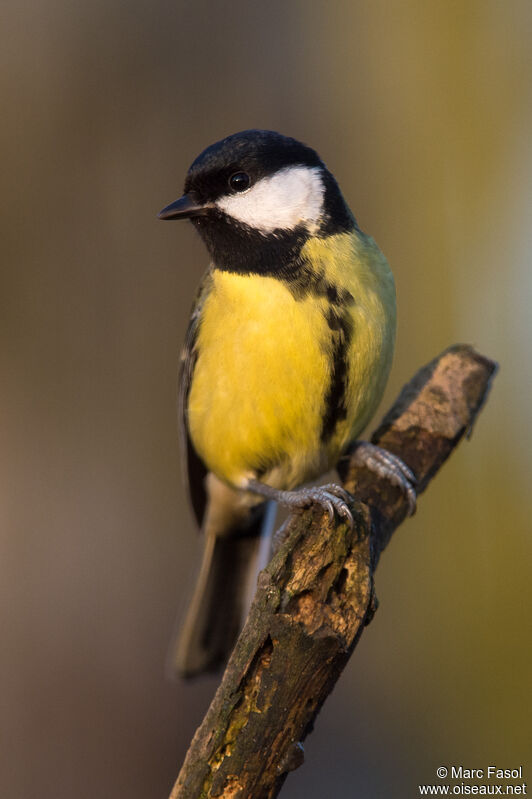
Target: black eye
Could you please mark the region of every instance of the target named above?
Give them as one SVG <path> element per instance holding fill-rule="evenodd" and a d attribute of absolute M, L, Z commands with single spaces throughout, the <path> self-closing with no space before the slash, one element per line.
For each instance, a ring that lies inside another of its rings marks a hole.
<path fill-rule="evenodd" d="M 237 172 L 230 177 L 228 182 L 230 187 L 232 191 L 237 192 L 242 192 L 249 188 L 251 180 L 248 174 L 244 172 Z"/>

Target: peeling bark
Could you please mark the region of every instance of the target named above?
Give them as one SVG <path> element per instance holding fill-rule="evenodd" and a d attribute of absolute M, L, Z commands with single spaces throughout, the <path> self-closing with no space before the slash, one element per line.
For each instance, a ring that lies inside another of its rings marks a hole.
<path fill-rule="evenodd" d="M 340 520 L 330 525 L 326 514 L 316 508 L 290 518 L 273 559 L 259 577 L 256 596 L 215 697 L 193 739 L 170 799 L 206 799 L 211 796 L 226 799 L 268 799 L 277 796 L 288 773 L 303 763 L 302 742 L 311 730 L 319 709 L 334 686 L 364 629 L 373 617 L 377 605 L 372 578 L 380 555 L 408 511 L 407 502 L 401 491 L 358 465 L 355 451 L 344 455 L 337 467 L 345 487 L 355 495 L 353 530 Z M 419 496 L 465 433 L 469 434 L 489 390 L 497 366 L 465 344 L 449 348 L 411 379 L 371 439 L 400 457 L 417 475 Z"/>

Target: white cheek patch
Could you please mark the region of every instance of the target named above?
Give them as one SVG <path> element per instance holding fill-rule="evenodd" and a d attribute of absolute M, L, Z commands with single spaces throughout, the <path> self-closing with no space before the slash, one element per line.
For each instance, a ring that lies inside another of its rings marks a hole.
<path fill-rule="evenodd" d="M 295 166 L 285 168 L 259 181 L 245 192 L 222 196 L 214 205 L 235 219 L 264 233 L 269 233 L 277 229 L 291 230 L 300 225 L 305 225 L 311 232 L 317 229 L 323 208 L 324 185 L 322 180 L 320 167 Z"/>

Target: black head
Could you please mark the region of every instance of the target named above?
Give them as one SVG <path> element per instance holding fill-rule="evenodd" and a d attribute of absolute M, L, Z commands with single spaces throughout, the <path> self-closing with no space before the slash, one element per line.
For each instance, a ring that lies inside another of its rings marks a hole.
<path fill-rule="evenodd" d="M 164 209 L 159 216 L 163 219 L 190 218 L 202 236 L 215 263 L 223 268 L 235 268 L 238 261 L 238 271 L 270 271 L 263 267 L 273 258 L 277 261 L 293 255 L 310 235 L 324 236 L 351 230 L 355 223 L 335 180 L 315 151 L 294 139 L 272 131 L 250 130 L 234 134 L 208 147 L 194 161 L 186 175 L 184 196 Z M 259 270 L 251 264 L 258 260 L 264 265 Z"/>
<path fill-rule="evenodd" d="M 255 185 L 259 180 L 285 168 L 298 165 L 312 167 L 324 168 L 324 165 L 315 151 L 295 140 L 272 131 L 248 130 L 229 136 L 205 149 L 195 160 L 188 171 L 184 189 L 186 193 L 192 192 L 199 194 L 203 201 L 215 200 L 233 190 L 229 182 L 232 175 L 241 172 L 249 176 L 251 185 Z"/>

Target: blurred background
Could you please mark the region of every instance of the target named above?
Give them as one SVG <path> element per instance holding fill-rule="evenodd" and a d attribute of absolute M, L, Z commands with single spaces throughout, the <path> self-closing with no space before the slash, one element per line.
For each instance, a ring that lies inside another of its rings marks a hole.
<path fill-rule="evenodd" d="M 9 799 L 167 798 L 188 744 L 218 684 L 214 677 L 190 684 L 166 680 L 163 667 L 176 615 L 185 605 L 202 550 L 180 481 L 176 415 L 177 362 L 194 290 L 206 265 L 206 253 L 191 226 L 160 224 L 157 211 L 180 195 L 186 167 L 207 144 L 243 128 L 278 129 L 315 147 L 338 178 L 362 228 L 375 237 L 394 268 L 398 293 L 399 321 L 396 359 L 381 413 L 416 369 L 454 342 L 469 342 L 502 365 L 471 441 L 461 445 L 390 545 L 376 573 L 380 609 L 306 742 L 306 765 L 289 777 L 281 796 L 292 799 L 332 796 L 413 798 L 441 765 L 518 767 L 531 777 L 531 433 L 532 179 L 532 6 L 527 0 L 263 2 L 76 0 L 3 0 L 0 146 L 3 158 L 0 227 L 2 240 L 0 446 L 0 795 Z"/>

